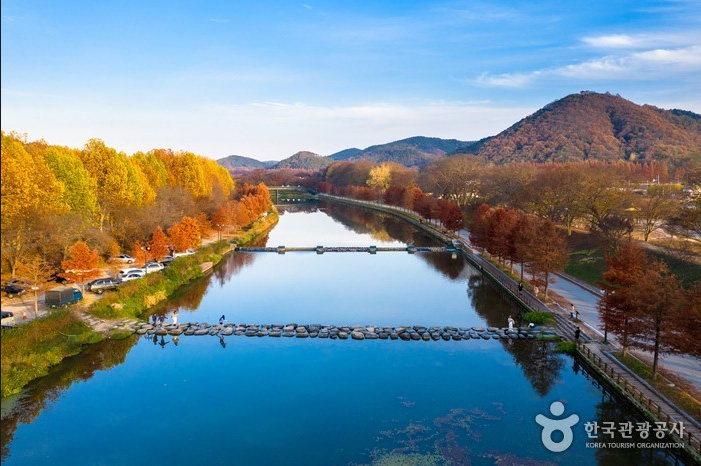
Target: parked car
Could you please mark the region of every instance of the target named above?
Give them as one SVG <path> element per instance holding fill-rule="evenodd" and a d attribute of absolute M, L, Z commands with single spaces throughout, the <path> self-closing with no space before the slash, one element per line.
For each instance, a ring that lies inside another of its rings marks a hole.
<path fill-rule="evenodd" d="M 161 271 L 165 268 L 163 264 L 156 262 L 150 262 L 146 264 L 145 265 L 143 269 L 146 274 L 153 272 Z"/>
<path fill-rule="evenodd" d="M 54 273 L 51 277 L 51 280 L 56 282 L 60 284 L 68 284 L 73 282 L 73 280 L 62 276 L 58 273 Z"/>
<path fill-rule="evenodd" d="M 142 278 L 145 276 L 145 272 L 141 271 L 134 271 L 136 272 L 131 272 L 121 277 L 121 281 L 124 282 Z"/>
<path fill-rule="evenodd" d="M 135 262 L 135 258 L 126 254 L 121 254 L 113 259 L 114 261 L 119 262 L 130 264 L 134 263 Z"/>
<path fill-rule="evenodd" d="M 14 316 L 13 312 L 5 311 L 1 311 L 1 327 L 4 328 L 9 328 L 14 327 L 15 322 L 14 321 Z"/>
<path fill-rule="evenodd" d="M 51 308 L 62 307 L 75 303 L 83 299 L 83 294 L 78 288 L 68 287 L 61 287 L 48 290 L 45 294 L 45 300 L 46 306 Z"/>
<path fill-rule="evenodd" d="M 165 267 L 166 267 L 172 263 L 174 259 L 173 257 L 169 256 L 168 256 L 159 262 Z"/>
<path fill-rule="evenodd" d="M 118 274 L 118 278 L 121 279 L 125 276 L 131 273 L 139 272 L 144 273 L 144 270 L 140 268 L 135 267 L 131 267 L 129 268 L 121 269 Z"/>
<path fill-rule="evenodd" d="M 183 256 L 191 255 L 195 254 L 195 250 L 193 249 L 187 249 L 186 251 L 180 252 L 175 252 L 175 250 L 172 254 L 172 257 L 175 258 Z"/>
<path fill-rule="evenodd" d="M 19 286 L 10 284 L 6 284 L 6 285 L 2 287 L 2 291 L 5 292 L 8 298 L 11 298 L 23 295 L 23 294 L 27 293 L 27 289 L 23 288 Z"/>
<path fill-rule="evenodd" d="M 113 278 L 103 278 L 101 279 L 93 280 L 86 285 L 86 289 L 97 294 L 101 294 L 105 291 L 117 289 L 120 282 L 120 280 Z"/>
<path fill-rule="evenodd" d="M 32 283 L 22 279 L 13 279 L 6 282 L 5 285 L 10 285 L 18 287 L 25 289 L 29 289 L 33 286 Z"/>

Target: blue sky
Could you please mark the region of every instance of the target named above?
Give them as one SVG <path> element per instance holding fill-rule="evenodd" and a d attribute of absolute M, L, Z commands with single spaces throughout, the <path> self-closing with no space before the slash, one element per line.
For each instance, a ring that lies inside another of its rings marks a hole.
<path fill-rule="evenodd" d="M 159 147 L 188 150 L 216 158 L 232 154 L 279 160 L 301 149 L 325 155 L 351 146 L 361 147 L 417 135 L 473 140 L 496 133 L 549 102 L 581 90 L 611 91 L 636 102 L 701 111 L 701 1 L 555 1 L 469 2 L 451 1 L 295 2 L 61 1 L 7 1 L 2 1 L 1 56 L 1 129 L 27 133 L 30 139 L 43 138 L 52 143 L 80 146 L 93 136 L 127 153 Z"/>

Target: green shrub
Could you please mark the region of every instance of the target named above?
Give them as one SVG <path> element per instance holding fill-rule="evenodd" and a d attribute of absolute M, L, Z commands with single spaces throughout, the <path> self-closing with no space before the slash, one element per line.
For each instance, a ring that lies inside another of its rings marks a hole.
<path fill-rule="evenodd" d="M 561 341 L 562 342 L 559 342 L 557 347 L 555 352 L 573 355 L 576 353 L 575 347 L 575 343 L 570 341 Z"/>
<path fill-rule="evenodd" d="M 533 323 L 537 325 L 542 325 L 550 323 L 554 321 L 551 313 L 545 312 L 532 311 L 524 314 L 524 321 L 529 323 Z"/>

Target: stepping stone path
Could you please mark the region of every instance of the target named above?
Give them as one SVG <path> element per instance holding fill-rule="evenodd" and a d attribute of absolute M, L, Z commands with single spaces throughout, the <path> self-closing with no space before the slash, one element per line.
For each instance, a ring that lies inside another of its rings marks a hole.
<path fill-rule="evenodd" d="M 139 335 L 170 335 L 271 337 L 276 338 L 306 338 L 369 340 L 437 341 L 500 340 L 531 340 L 542 337 L 551 338 L 556 336 L 555 329 L 544 327 L 522 327 L 513 329 L 492 327 L 451 327 L 401 326 L 397 327 L 387 326 L 341 326 L 314 324 L 243 324 L 212 325 L 207 323 L 186 323 L 175 325 L 154 326 L 150 323 L 123 322 L 123 327 Z"/>

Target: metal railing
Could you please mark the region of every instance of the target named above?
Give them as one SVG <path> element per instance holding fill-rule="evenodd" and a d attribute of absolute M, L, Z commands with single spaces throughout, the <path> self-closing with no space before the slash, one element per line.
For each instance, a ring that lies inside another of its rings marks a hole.
<path fill-rule="evenodd" d="M 620 372 L 614 369 L 614 366 L 606 362 L 586 345 L 580 342 L 575 342 L 575 346 L 579 354 L 600 372 L 637 406 L 653 418 L 665 423 L 676 422 L 682 422 L 686 420 L 681 416 L 678 418 L 672 416 L 667 412 L 663 411 L 661 406 L 636 386 L 623 377 Z M 676 436 L 686 447 L 693 455 L 697 456 L 701 455 L 701 440 L 686 430 L 681 437 Z"/>

